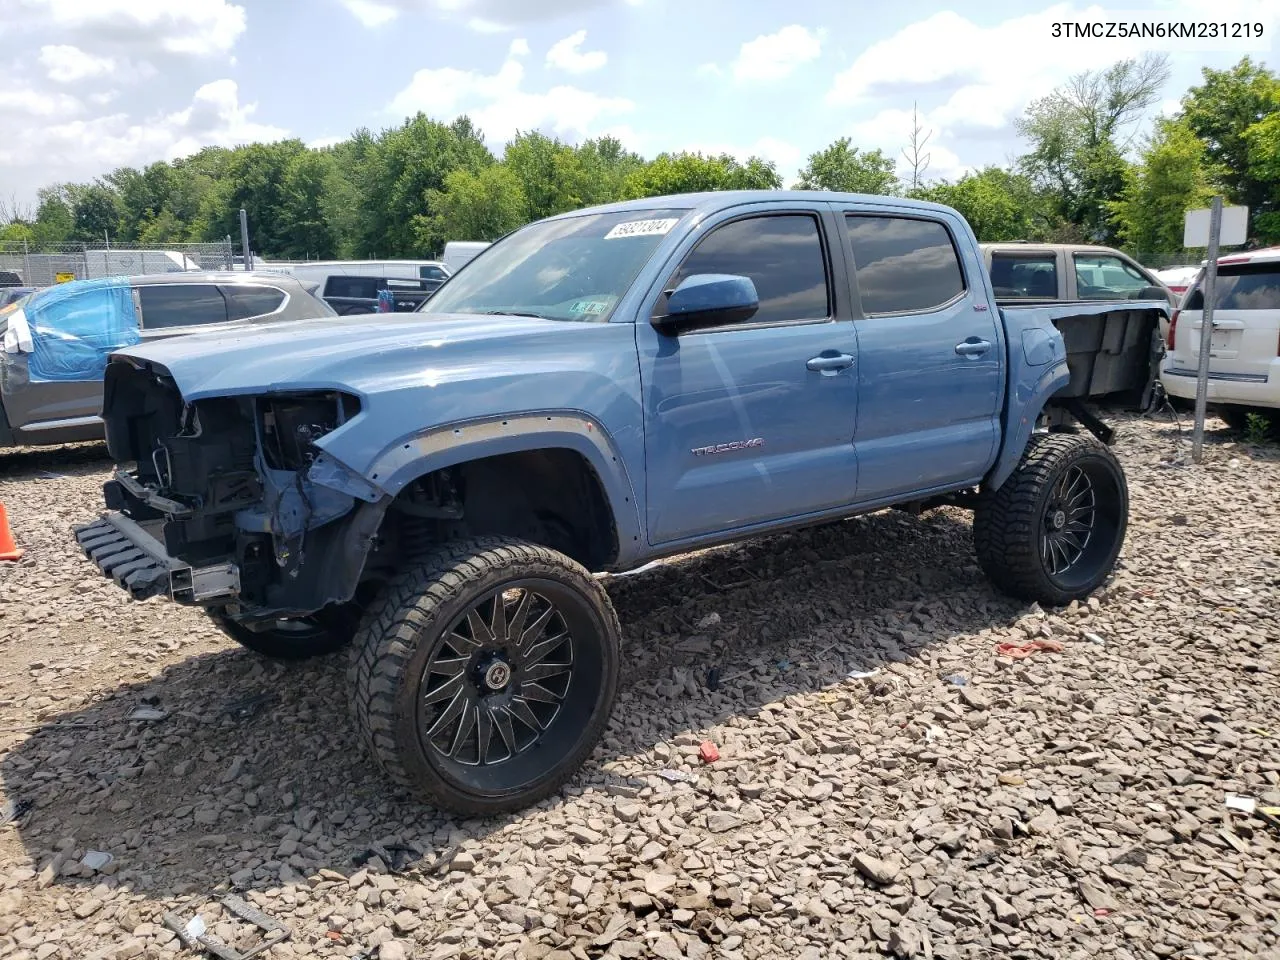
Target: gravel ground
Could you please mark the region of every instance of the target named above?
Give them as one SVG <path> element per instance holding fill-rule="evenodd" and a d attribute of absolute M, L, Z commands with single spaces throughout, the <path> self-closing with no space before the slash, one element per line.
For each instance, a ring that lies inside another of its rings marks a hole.
<path fill-rule="evenodd" d="M 1133 501 L 1129 539 L 1115 579 L 1086 604 L 1048 612 L 995 595 L 974 563 L 968 515 L 948 508 L 917 517 L 891 512 L 685 558 L 608 582 L 628 639 L 625 676 L 613 723 L 592 760 L 559 796 L 519 815 L 487 823 L 446 818 L 386 786 L 351 732 L 342 655 L 302 666 L 275 665 L 240 650 L 197 613 L 164 602 L 132 603 L 74 550 L 68 527 L 95 515 L 108 463 L 96 445 L 0 456 L 0 494 L 26 558 L 0 567 L 0 799 L 33 804 L 0 832 L 0 957 L 159 958 L 181 951 L 161 914 L 202 915 L 211 932 L 246 947 L 245 929 L 203 896 L 234 889 L 293 932 L 267 956 L 400 958 L 783 957 L 1280 957 L 1280 827 L 1225 804 L 1232 793 L 1280 806 L 1280 623 L 1280 449 L 1245 445 L 1213 420 L 1203 466 L 1188 466 L 1189 440 L 1166 422 L 1126 420 L 1116 448 L 1129 474 Z M 1064 646 L 1019 660 L 996 655 L 999 642 L 1050 637 Z M 264 693 L 274 699 L 237 714 L 233 702 Z M 701 764 L 699 743 L 717 743 L 721 759 Z M 82 862 L 89 850 L 112 855 L 96 869 Z M 697 779 L 672 783 L 659 770 Z"/>

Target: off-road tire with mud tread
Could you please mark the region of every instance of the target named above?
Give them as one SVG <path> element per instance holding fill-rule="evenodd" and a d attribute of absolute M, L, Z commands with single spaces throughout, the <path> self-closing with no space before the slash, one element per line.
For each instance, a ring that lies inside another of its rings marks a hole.
<path fill-rule="evenodd" d="M 616 694 L 621 655 L 621 629 L 608 594 L 584 567 L 558 551 L 515 538 L 488 536 L 450 542 L 425 555 L 384 588 L 368 609 L 351 649 L 348 674 L 354 720 L 369 751 L 391 780 L 441 809 L 464 815 L 486 817 L 525 808 L 554 793 L 577 771 L 598 742 L 608 724 Z M 478 597 L 511 576 L 553 578 L 581 593 L 602 625 L 604 674 L 596 707 L 573 751 L 522 792 L 495 798 L 459 790 L 427 762 L 416 728 L 415 699 L 424 654 L 422 650 Z"/>
<path fill-rule="evenodd" d="M 1089 595 L 1109 577 L 1123 543 L 1128 517 L 1128 492 L 1123 470 L 1110 449 L 1092 436 L 1061 433 L 1038 433 L 1031 436 L 1019 466 L 998 490 L 982 492 L 974 513 L 973 536 L 979 564 L 997 589 L 1016 598 L 1059 607 Z M 1114 480 L 1113 501 L 1105 505 L 1112 518 L 1106 541 L 1099 542 L 1089 569 L 1079 572 L 1079 582 L 1064 583 L 1054 577 L 1042 562 L 1040 546 L 1047 498 L 1062 473 L 1080 463 Z"/>

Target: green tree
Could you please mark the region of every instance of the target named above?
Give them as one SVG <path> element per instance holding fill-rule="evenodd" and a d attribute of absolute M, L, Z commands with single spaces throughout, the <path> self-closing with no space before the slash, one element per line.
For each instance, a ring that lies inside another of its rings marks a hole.
<path fill-rule="evenodd" d="M 578 157 L 587 174 L 587 190 L 583 199 L 589 205 L 613 202 L 624 199 L 627 179 L 645 166 L 645 161 L 640 155 L 626 150 L 620 141 L 612 137 L 603 137 L 586 141 L 577 148 Z"/>
<path fill-rule="evenodd" d="M 519 133 L 505 146 L 502 163 L 512 173 L 526 201 L 524 220 L 531 221 L 588 205 L 588 198 L 602 186 L 593 181 L 591 169 L 580 152 L 556 139 L 536 132 Z"/>
<path fill-rule="evenodd" d="M 1124 188 L 1127 164 L 1124 158 L 1133 126 L 1156 100 L 1169 74 L 1167 57 L 1150 55 L 1138 60 L 1124 60 L 1104 70 L 1082 72 L 1048 96 L 1032 102 L 1018 126 L 1019 133 L 1030 142 L 1031 150 L 1019 160 L 1021 169 L 1049 200 L 1053 215 L 1081 238 L 1106 243 L 1115 236 L 1109 204 L 1117 199 Z"/>
<path fill-rule="evenodd" d="M 1157 122 L 1155 130 L 1142 152 L 1140 161 L 1126 172 L 1125 185 L 1120 199 L 1109 204 L 1120 241 L 1132 250 L 1146 253 L 1182 250 L 1185 210 L 1207 205 L 1212 193 L 1206 160 L 1206 148 L 1185 120 L 1164 119 Z"/>
<path fill-rule="evenodd" d="M 281 202 L 278 213 L 281 223 L 277 255 L 289 259 L 331 259 L 337 254 L 338 240 L 327 215 L 324 192 L 330 184 L 330 171 L 333 161 L 329 153 L 313 150 L 304 150 L 291 157 L 285 171 Z"/>
<path fill-rule="evenodd" d="M 249 221 L 251 244 L 254 252 L 266 257 L 279 256 L 288 244 L 289 225 L 285 215 L 286 181 L 289 169 L 295 158 L 307 149 L 300 141 L 295 139 L 266 144 L 257 143 L 232 150 L 224 170 L 200 201 L 200 233 L 206 240 L 217 240 L 226 236 L 239 237 L 239 209 L 245 208 Z"/>
<path fill-rule="evenodd" d="M 1214 168 L 1213 175 L 1222 183 L 1233 202 L 1248 205 L 1254 222 L 1276 209 L 1275 178 L 1267 176 L 1268 164 L 1257 159 L 1257 150 L 1265 150 L 1266 128 L 1251 135 L 1251 129 L 1280 113 L 1280 82 L 1275 73 L 1246 57 L 1233 67 L 1223 70 L 1203 68 L 1203 83 L 1190 88 L 1182 100 L 1182 116 L 1195 134 L 1204 141 L 1208 159 Z"/>
<path fill-rule="evenodd" d="M 467 170 L 455 170 L 446 175 L 444 190 L 430 192 L 427 205 L 435 212 L 430 216 L 419 216 L 415 222 L 419 244 L 423 249 L 438 251 L 450 240 L 495 240 L 526 222 L 527 199 L 515 174 L 504 164 L 494 164 L 474 173 Z"/>
<path fill-rule="evenodd" d="M 801 171 L 797 189 L 861 193 L 879 195 L 895 195 L 899 189 L 894 160 L 879 150 L 864 151 L 852 146 L 850 138 L 842 137 L 822 150 L 810 155 L 806 165 Z"/>
<path fill-rule="evenodd" d="M 1039 205 L 1030 181 L 1024 176 L 990 165 L 979 172 L 966 174 L 954 183 L 942 181 L 911 192 L 911 196 L 953 207 L 966 218 L 980 241 L 988 242 L 1029 239 L 1041 239 L 1045 232 L 1043 220 L 1037 218 Z"/>
<path fill-rule="evenodd" d="M 325 179 L 322 201 L 324 215 L 336 242 L 336 256 L 348 258 L 356 255 L 361 243 L 362 223 L 361 193 L 358 184 L 374 139 L 370 131 L 362 127 L 348 139 L 324 150 L 332 158 Z"/>
<path fill-rule="evenodd" d="M 120 217 L 120 196 L 113 186 L 102 182 L 92 184 L 68 186 L 68 193 L 71 204 L 74 238 L 84 241 L 100 241 L 117 233 Z"/>
<path fill-rule="evenodd" d="M 1247 147 L 1248 173 L 1259 186 L 1251 212 L 1254 238 L 1263 243 L 1280 243 L 1280 110 L 1248 127 L 1243 136 Z"/>
<path fill-rule="evenodd" d="M 32 241 L 38 243 L 54 243 L 65 242 L 73 238 L 74 220 L 65 185 L 56 185 L 39 189 L 37 193 L 38 204 L 35 222 L 32 226 Z"/>
<path fill-rule="evenodd" d="M 707 191 L 753 189 L 778 189 L 782 184 L 774 163 L 751 156 L 744 165 L 728 154 L 713 156 L 683 152 L 661 154 L 644 167 L 635 171 L 627 178 L 624 188 L 625 197 L 632 198 Z"/>
<path fill-rule="evenodd" d="M 354 244 L 358 256 L 407 256 L 418 252 L 416 217 L 432 215 L 428 199 L 429 191 L 443 189 L 446 175 L 454 169 L 478 170 L 494 162 L 481 134 L 464 115 L 448 125 L 435 122 L 420 113 L 397 128 L 385 130 L 370 142 L 355 177 L 360 215 L 359 232 Z"/>

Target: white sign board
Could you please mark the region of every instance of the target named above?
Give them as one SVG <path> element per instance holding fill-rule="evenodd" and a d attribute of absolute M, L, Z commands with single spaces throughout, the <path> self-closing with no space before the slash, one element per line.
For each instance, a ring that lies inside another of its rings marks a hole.
<path fill-rule="evenodd" d="M 1222 210 L 1222 216 L 1219 243 L 1224 246 L 1240 245 L 1246 243 L 1248 223 L 1248 206 L 1224 206 Z M 1210 209 L 1187 210 L 1184 221 L 1184 248 L 1203 248 L 1209 246 Z"/>

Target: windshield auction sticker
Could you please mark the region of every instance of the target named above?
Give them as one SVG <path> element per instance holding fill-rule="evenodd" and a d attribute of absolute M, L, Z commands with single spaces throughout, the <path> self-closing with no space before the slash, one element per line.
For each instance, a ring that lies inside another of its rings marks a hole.
<path fill-rule="evenodd" d="M 670 231 L 678 222 L 678 218 L 669 218 L 665 219 L 650 219 L 633 221 L 617 224 L 605 235 L 604 239 L 611 239 L 638 236 L 663 235 Z"/>

